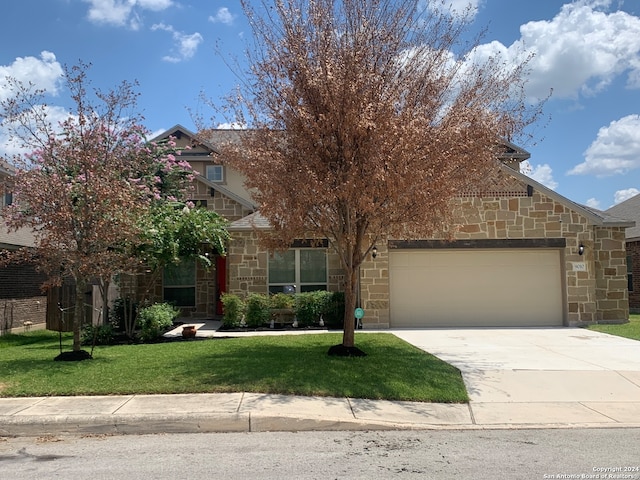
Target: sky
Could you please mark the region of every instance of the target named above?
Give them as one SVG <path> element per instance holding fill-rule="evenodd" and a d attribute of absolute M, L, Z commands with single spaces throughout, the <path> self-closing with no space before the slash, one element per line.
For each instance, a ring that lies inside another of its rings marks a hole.
<path fill-rule="evenodd" d="M 537 181 L 580 204 L 604 210 L 640 192 L 640 0 L 449 0 L 456 11 L 470 4 L 474 16 L 471 31 L 487 28 L 478 51 L 481 56 L 499 51 L 507 61 L 519 61 L 522 49 L 532 54 L 526 93 L 532 102 L 553 93 L 544 106 L 545 117 L 535 128 L 534 142 L 521 146 L 532 154 L 526 171 Z M 7 76 L 45 88 L 52 115 L 64 116 L 71 105 L 60 78 L 64 65 L 73 66 L 80 61 L 92 63 L 88 74 L 93 86 L 107 91 L 124 81 L 138 82 L 140 111 L 150 132 L 159 133 L 178 124 L 195 132 L 194 112 L 211 119 L 212 126 L 229 127 L 202 99 L 202 95 L 215 102 L 231 92 L 239 80 L 230 64 L 235 57 L 241 66 L 251 31 L 238 0 L 19 0 L 3 4 L 3 27 L 0 31 L 0 100 L 10 95 L 2 80 Z M 6 133 L 0 130 L 0 155 L 16 151 L 7 141 Z"/>

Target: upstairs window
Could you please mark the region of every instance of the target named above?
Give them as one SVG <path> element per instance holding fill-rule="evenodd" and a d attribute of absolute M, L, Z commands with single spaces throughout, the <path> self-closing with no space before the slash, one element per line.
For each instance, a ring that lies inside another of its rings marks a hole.
<path fill-rule="evenodd" d="M 224 176 L 224 167 L 221 165 L 207 165 L 206 168 L 206 178 L 210 181 L 216 183 L 222 183 L 225 181 Z"/>

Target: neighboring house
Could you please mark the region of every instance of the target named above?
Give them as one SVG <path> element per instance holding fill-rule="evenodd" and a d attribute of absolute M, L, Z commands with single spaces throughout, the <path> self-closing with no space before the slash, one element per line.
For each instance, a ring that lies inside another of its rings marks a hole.
<path fill-rule="evenodd" d="M 625 259 L 625 229 L 635 224 L 576 204 L 519 172 L 519 164 L 530 154 L 507 142 L 498 177 L 457 200 L 456 210 L 461 225 L 453 243 L 434 238 L 417 240 L 396 239 L 377 246 L 378 256 L 364 263 L 361 270 L 361 304 L 365 311 L 363 328 L 414 327 L 511 326 L 557 326 L 599 322 L 619 322 L 628 320 L 627 274 Z M 341 290 L 344 278 L 337 257 L 331 250 L 328 239 L 322 244 L 313 246 L 301 240 L 285 253 L 268 253 L 258 243 L 256 229 L 268 229 L 269 225 L 256 209 L 240 175 L 223 164 L 215 164 L 216 146 L 241 134 L 237 131 L 220 130 L 212 132 L 206 145 L 193 142 L 194 134 L 178 125 L 157 138 L 175 135 L 179 145 L 194 145 L 184 156 L 200 174 L 193 198 L 230 220 L 231 241 L 226 258 L 216 256 L 216 270 L 204 272 L 189 263 L 185 265 L 181 275 L 165 275 L 163 284 L 156 289 L 156 297 L 172 298 L 189 290 L 188 297 L 193 305 L 184 305 L 194 316 L 220 315 L 219 295 L 222 291 L 244 295 L 252 292 L 305 291 L 317 289 Z"/>
<path fill-rule="evenodd" d="M 640 194 L 609 208 L 606 213 L 614 216 L 631 220 L 636 222 L 636 226 L 626 230 L 626 254 L 629 301 L 630 310 L 635 313 L 640 313 Z"/>
<path fill-rule="evenodd" d="M 33 265 L 27 264 L 15 264 L 0 268 L 0 334 L 10 331 L 15 328 L 22 328 L 45 323 L 47 298 L 41 287 L 46 279 L 45 275 L 37 271 Z M 0 250 L 16 250 L 20 248 L 34 246 L 34 238 L 32 232 L 26 228 L 13 232 L 8 232 L 0 216 Z M 5 182 L 13 173 L 12 167 L 0 161 L 0 208 L 12 203 L 12 196 Z"/>

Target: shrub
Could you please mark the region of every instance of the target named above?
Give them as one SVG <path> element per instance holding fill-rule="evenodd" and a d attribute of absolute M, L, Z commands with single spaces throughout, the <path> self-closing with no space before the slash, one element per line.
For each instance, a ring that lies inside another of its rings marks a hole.
<path fill-rule="evenodd" d="M 245 304 L 238 295 L 224 293 L 221 298 L 224 313 L 223 320 L 223 326 L 226 328 L 232 328 L 237 327 L 240 323 L 245 310 Z"/>
<path fill-rule="evenodd" d="M 254 293 L 249 296 L 246 301 L 246 321 L 249 327 L 258 327 L 270 321 L 270 301 L 268 295 Z"/>
<path fill-rule="evenodd" d="M 345 296 L 344 292 L 331 292 L 323 307 L 322 313 L 325 324 L 328 328 L 334 328 L 338 329 L 343 328 L 345 308 Z"/>
<path fill-rule="evenodd" d="M 294 307 L 295 302 L 295 298 L 292 294 L 278 293 L 271 296 L 270 299 L 270 307 L 273 309 L 290 309 Z"/>
<path fill-rule="evenodd" d="M 93 345 L 95 339 L 95 345 L 110 345 L 114 343 L 115 339 L 115 332 L 113 327 L 110 323 L 103 325 L 97 325 L 87 324 L 83 326 L 81 333 L 81 343 L 84 345 Z"/>
<path fill-rule="evenodd" d="M 295 309 L 296 317 L 300 326 L 304 327 L 312 325 L 318 321 L 321 313 L 321 307 L 324 296 L 323 292 L 306 292 L 295 295 Z"/>
<path fill-rule="evenodd" d="M 125 307 L 127 312 L 131 309 L 133 316 L 130 323 L 133 325 L 137 314 L 137 309 L 138 307 L 136 303 L 132 303 L 131 299 L 116 298 L 113 303 L 113 307 L 109 311 L 109 321 L 116 331 L 125 331 Z"/>
<path fill-rule="evenodd" d="M 167 330 L 172 327 L 174 320 L 179 316 L 179 310 L 167 303 L 157 303 L 147 307 L 140 309 L 138 313 L 138 322 L 140 326 L 140 338 L 146 342 L 156 340 Z"/>

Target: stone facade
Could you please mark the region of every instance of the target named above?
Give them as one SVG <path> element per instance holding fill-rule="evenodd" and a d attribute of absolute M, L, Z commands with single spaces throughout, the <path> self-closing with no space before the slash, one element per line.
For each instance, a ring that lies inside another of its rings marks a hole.
<path fill-rule="evenodd" d="M 511 193 L 521 196 L 467 197 L 458 199 L 455 206 L 456 216 L 460 226 L 454 237 L 458 240 L 505 240 L 505 249 L 509 239 L 557 239 L 564 247 L 559 247 L 564 277 L 564 323 L 569 326 L 597 322 L 626 321 L 629 311 L 626 289 L 626 273 L 624 228 L 597 226 L 588 218 L 540 192 L 534 191 L 529 195 L 524 191 Z M 229 251 L 229 289 L 231 293 L 244 294 L 253 292 L 266 293 L 268 289 L 267 268 L 267 253 L 259 248 L 256 232 L 234 232 Z M 366 313 L 363 323 L 365 328 L 388 328 L 390 322 L 389 299 L 389 269 L 387 245 L 378 245 L 378 258 L 365 261 L 361 268 L 361 300 Z M 343 278 L 336 255 L 328 249 L 330 290 L 342 289 Z M 583 256 L 578 253 L 579 245 L 585 246 Z"/>
<path fill-rule="evenodd" d="M 473 191 L 467 192 L 456 200 L 454 207 L 458 227 L 454 239 L 476 245 L 492 241 L 492 248 L 520 248 L 514 242 L 525 240 L 529 248 L 552 248 L 558 250 L 562 279 L 563 321 L 565 325 L 578 325 L 586 323 L 624 321 L 628 318 L 629 300 L 625 262 L 625 227 L 620 223 L 605 221 L 604 217 L 572 203 L 519 173 L 519 161 L 529 156 L 511 145 L 501 173 L 484 181 Z M 255 208 L 239 174 L 225 168 L 223 182 L 213 183 L 206 179 L 207 166 L 217 160 L 215 147 L 192 142 L 193 135 L 178 125 L 179 142 L 192 143 L 194 148 L 184 156 L 201 176 L 191 197 L 235 223 L 227 255 L 226 292 L 242 295 L 268 292 L 268 271 L 269 253 L 259 246 L 257 233 L 251 229 Z M 389 244 L 378 244 L 378 258 L 365 260 L 360 273 L 360 301 L 365 311 L 364 326 L 370 328 L 390 326 Z M 205 275 L 198 274 L 197 305 L 191 315 L 211 315 L 211 293 L 219 290 L 214 272 L 210 271 Z M 344 289 L 344 278 L 337 255 L 327 248 L 328 290 L 337 291 Z M 238 132 L 214 132 L 211 142 L 221 141 Z M 153 291 L 162 298 L 162 286 L 160 282 Z M 580 246 L 585 247 L 582 256 L 578 251 Z M 634 264 L 640 269 L 640 257 Z M 640 302 L 640 291 L 634 293 Z M 640 270 L 636 276 L 640 280 Z"/>
<path fill-rule="evenodd" d="M 268 265 L 269 253 L 260 247 L 257 233 L 253 231 L 233 231 L 232 240 L 228 248 L 227 263 L 228 267 L 228 293 L 245 296 L 251 293 L 268 293 Z M 327 252 L 328 271 L 328 291 L 340 291 L 344 289 L 344 275 L 341 269 L 338 256 L 329 248 Z"/>
<path fill-rule="evenodd" d="M 200 202 L 209 209 L 214 211 L 231 222 L 243 218 L 253 212 L 246 207 L 209 187 L 197 181 L 191 198 L 195 202 Z"/>

